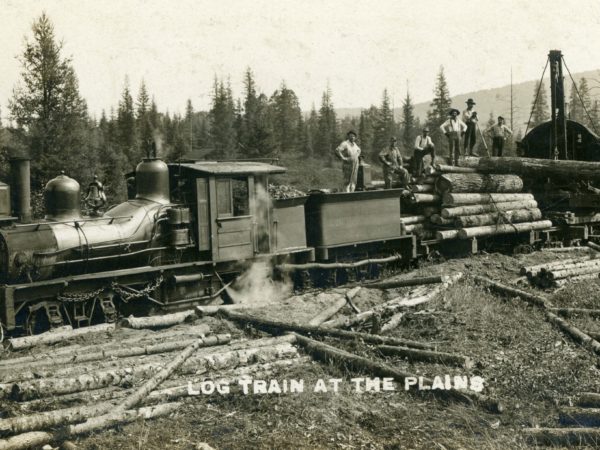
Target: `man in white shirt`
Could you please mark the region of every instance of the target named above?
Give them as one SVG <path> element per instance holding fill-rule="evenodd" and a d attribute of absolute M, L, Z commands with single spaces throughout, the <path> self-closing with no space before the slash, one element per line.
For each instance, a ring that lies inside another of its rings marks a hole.
<path fill-rule="evenodd" d="M 501 157 L 503 152 L 503 147 L 505 139 L 507 134 L 512 136 L 512 130 L 505 125 L 504 124 L 504 119 L 502 116 L 498 116 L 498 122 L 494 125 L 485 131 L 492 137 L 492 155 Z"/>
<path fill-rule="evenodd" d="M 469 156 L 473 155 L 473 149 L 476 143 L 476 129 L 478 120 L 477 117 L 477 113 L 473 110 L 473 106 L 476 104 L 472 98 L 469 98 L 466 103 L 468 108 L 462 112 L 462 121 L 466 124 L 467 128 L 466 133 L 464 139 L 464 153 Z"/>
<path fill-rule="evenodd" d="M 446 136 L 448 138 L 449 148 L 450 165 L 458 165 L 458 162 L 460 154 L 460 138 L 463 136 L 467 129 L 467 125 L 458 118 L 460 112 L 456 109 L 452 108 L 449 112 L 450 118 L 443 123 L 440 127 L 440 129 Z"/>
<path fill-rule="evenodd" d="M 335 155 L 342 160 L 343 181 L 342 190 L 344 192 L 354 192 L 356 188 L 358 174 L 359 158 L 361 151 L 360 147 L 356 143 L 357 134 L 352 130 L 347 133 L 347 139 L 340 144 L 335 150 Z"/>
<path fill-rule="evenodd" d="M 396 145 L 397 139 L 393 136 L 390 140 L 390 145 L 382 150 L 379 154 L 379 159 L 383 166 L 383 170 L 385 185 L 385 189 L 391 189 L 393 186 L 394 176 L 396 175 L 399 179 L 401 187 L 407 188 L 410 181 L 410 174 L 403 166 L 402 156 L 400 151 Z"/>
<path fill-rule="evenodd" d="M 422 129 L 422 134 L 418 136 L 415 141 L 412 163 L 413 169 L 413 176 L 417 177 L 422 175 L 424 167 L 423 166 L 423 158 L 427 155 L 431 155 L 431 164 L 433 165 L 435 161 L 435 148 L 430 136 L 428 134 L 430 130 L 426 127 Z"/>

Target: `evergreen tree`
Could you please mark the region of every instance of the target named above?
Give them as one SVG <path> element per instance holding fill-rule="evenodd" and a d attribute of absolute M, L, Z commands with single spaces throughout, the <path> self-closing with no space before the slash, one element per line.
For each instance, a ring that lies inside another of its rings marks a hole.
<path fill-rule="evenodd" d="M 318 128 L 315 147 L 316 155 L 324 156 L 327 166 L 331 167 L 333 162 L 333 150 L 337 147 L 339 139 L 338 125 L 330 88 L 328 86 L 322 97 L 321 105 L 318 116 Z"/>
<path fill-rule="evenodd" d="M 374 133 L 374 139 L 372 151 L 372 160 L 375 161 L 380 151 L 390 145 L 390 139 L 394 134 L 395 125 L 393 116 L 393 112 L 391 108 L 389 95 L 386 88 L 383 93 L 381 106 L 379 109 L 379 113 L 375 122 Z"/>
<path fill-rule="evenodd" d="M 136 129 L 138 133 L 138 140 L 139 148 L 137 152 L 138 157 L 144 157 L 148 155 L 152 156 L 154 136 L 153 135 L 153 128 L 150 117 L 150 98 L 144 81 L 142 80 L 136 103 L 137 110 L 136 113 Z"/>
<path fill-rule="evenodd" d="M 434 97 L 430 105 L 430 109 L 427 114 L 427 125 L 430 129 L 430 134 L 437 148 L 447 149 L 447 141 L 441 132 L 440 127 L 448 117 L 448 113 L 451 106 L 451 100 L 449 90 L 446 79 L 443 66 L 441 66 L 436 79 L 436 85 L 434 91 Z"/>
<path fill-rule="evenodd" d="M 293 90 L 289 89 L 283 80 L 279 89 L 275 91 L 271 98 L 271 103 L 273 115 L 273 121 L 275 136 L 275 140 L 279 153 L 289 153 L 296 150 L 298 126 L 302 116 L 298 98 Z"/>
<path fill-rule="evenodd" d="M 306 156 L 312 157 L 316 155 L 316 148 L 318 137 L 318 129 L 319 125 L 318 114 L 315 107 L 314 102 L 313 104 L 310 113 L 306 122 Z"/>
<path fill-rule="evenodd" d="M 25 41 L 25 49 L 20 59 L 22 67 L 21 81 L 14 89 L 9 105 L 10 115 L 17 125 L 17 135 L 24 146 L 29 149 L 32 160 L 32 180 L 35 188 L 54 176 L 63 168 L 72 176 L 85 167 L 86 152 L 90 150 L 86 144 L 87 134 L 87 105 L 79 94 L 78 81 L 69 59 L 61 57 L 62 44 L 56 42 L 53 24 L 44 12 L 32 25 L 33 39 Z"/>
<path fill-rule="evenodd" d="M 133 100 L 129 88 L 128 80 L 126 78 L 122 95 L 117 110 L 117 145 L 120 152 L 124 155 L 126 163 L 126 170 L 133 170 L 138 163 L 142 155 L 139 151 L 137 144 L 137 131 Z"/>
<path fill-rule="evenodd" d="M 211 156 L 218 159 L 231 159 L 235 154 L 237 137 L 235 131 L 235 107 L 230 85 L 225 85 L 223 81 L 215 78 L 214 82 L 212 104 L 209 114 L 211 126 L 211 141 L 213 149 Z"/>
<path fill-rule="evenodd" d="M 359 120 L 359 140 L 362 154 L 367 155 L 373 155 L 376 149 L 374 145 L 374 136 L 376 123 L 380 114 L 378 108 L 372 105 L 368 110 L 362 110 Z M 373 161 L 369 159 L 369 161 L 374 162 Z"/>
<path fill-rule="evenodd" d="M 532 107 L 532 114 L 530 128 L 532 128 L 550 119 L 549 109 L 546 89 L 543 81 L 536 83 L 533 100 Z M 536 102 L 536 94 L 538 96 Z M 537 94 L 539 89 L 539 95 Z"/>
<path fill-rule="evenodd" d="M 576 121 L 581 122 L 584 116 L 583 111 L 582 104 L 577 93 L 577 88 L 575 82 L 573 82 L 570 93 L 569 106 L 569 119 Z"/>
<path fill-rule="evenodd" d="M 402 106 L 402 141 L 405 148 L 409 151 L 414 147 L 416 137 L 419 132 L 418 128 L 416 128 L 416 123 L 414 113 L 414 107 L 408 90 Z"/>

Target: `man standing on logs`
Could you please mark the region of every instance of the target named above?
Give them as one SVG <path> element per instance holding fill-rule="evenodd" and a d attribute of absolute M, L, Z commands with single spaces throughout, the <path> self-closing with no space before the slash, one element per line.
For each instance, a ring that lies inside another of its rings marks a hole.
<path fill-rule="evenodd" d="M 391 189 L 393 186 L 394 175 L 397 175 L 400 181 L 402 187 L 408 187 L 410 180 L 410 176 L 408 171 L 403 166 L 402 156 L 400 151 L 396 145 L 397 139 L 393 136 L 390 140 L 390 145 L 382 150 L 379 154 L 379 159 L 383 166 L 383 170 L 385 185 L 385 189 Z"/>
<path fill-rule="evenodd" d="M 506 140 L 506 135 L 512 135 L 512 131 L 504 124 L 504 119 L 502 116 L 498 116 L 498 123 L 487 129 L 486 133 L 490 134 L 492 138 L 492 155 L 495 156 L 502 157 L 504 141 Z"/>
<path fill-rule="evenodd" d="M 424 170 L 423 163 L 423 158 L 427 155 L 431 155 L 431 165 L 435 164 L 435 149 L 431 138 L 428 134 L 430 130 L 426 126 L 422 131 L 422 135 L 417 136 L 415 143 L 412 161 L 413 176 L 418 177 L 422 175 Z"/>
<path fill-rule="evenodd" d="M 453 108 L 449 112 L 450 118 L 443 123 L 440 127 L 440 129 L 446 136 L 448 138 L 449 148 L 450 165 L 458 165 L 458 162 L 460 154 L 460 138 L 464 135 L 467 130 L 466 124 L 458 118 L 460 111 Z"/>
<path fill-rule="evenodd" d="M 357 133 L 351 130 L 347 134 L 347 139 L 340 144 L 335 150 L 335 155 L 342 160 L 343 181 L 342 192 L 355 192 L 358 175 L 359 157 L 361 153 L 361 149 L 356 143 Z"/>
<path fill-rule="evenodd" d="M 466 132 L 464 140 L 464 154 L 467 156 L 479 156 L 473 153 L 473 149 L 476 143 L 476 129 L 478 120 L 477 113 L 473 110 L 473 106 L 476 104 L 472 98 L 469 98 L 466 103 L 468 108 L 462 112 L 462 120 L 467 126 Z"/>

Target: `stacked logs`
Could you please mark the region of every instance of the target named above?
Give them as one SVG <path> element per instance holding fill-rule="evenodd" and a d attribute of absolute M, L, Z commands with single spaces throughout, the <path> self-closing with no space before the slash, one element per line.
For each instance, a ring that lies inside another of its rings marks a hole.
<path fill-rule="evenodd" d="M 432 226 L 429 217 L 439 211 L 441 197 L 435 193 L 435 187 L 436 177 L 432 176 L 425 176 L 414 179 L 412 184 L 409 185 L 407 190 L 403 191 L 402 196 L 404 204 L 414 213 L 402 216 L 400 220 L 403 232 L 403 234 L 415 234 L 424 239 L 431 239 L 435 238 L 435 230 Z"/>
<path fill-rule="evenodd" d="M 531 284 L 543 289 L 555 287 L 560 287 L 570 282 L 592 279 L 597 279 L 600 275 L 600 258 L 594 259 L 590 257 L 579 257 L 545 263 L 532 266 L 525 266 L 520 268 L 520 275 L 526 276 Z"/>
<path fill-rule="evenodd" d="M 427 169 L 427 180 L 433 184 L 434 192 L 427 195 L 436 197 L 434 204 L 439 205 L 438 210 L 429 215 L 421 227 L 437 230 L 435 236 L 437 240 L 460 239 L 506 234 L 514 234 L 552 227 L 551 221 L 542 220 L 542 214 L 532 194 L 519 192 L 523 189 L 523 180 L 515 175 L 478 173 L 475 168 L 436 164 Z M 421 199 L 413 192 L 412 196 L 418 204 Z M 420 189 L 411 187 L 412 191 Z"/>

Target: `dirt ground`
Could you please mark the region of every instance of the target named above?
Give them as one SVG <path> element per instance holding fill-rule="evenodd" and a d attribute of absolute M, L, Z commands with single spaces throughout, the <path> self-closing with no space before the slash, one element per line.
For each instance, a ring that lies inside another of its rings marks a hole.
<path fill-rule="evenodd" d="M 270 379 L 302 379 L 307 389 L 301 393 L 244 395 L 235 387 L 230 394 L 203 395 L 186 398 L 183 407 L 171 416 L 151 421 L 141 421 L 77 439 L 77 445 L 86 449 L 194 449 L 205 443 L 216 449 L 511 449 L 530 448 L 521 432 L 523 428 L 540 426 L 557 427 L 559 408 L 573 404 L 576 397 L 583 392 L 600 392 L 600 373 L 597 356 L 577 344 L 546 320 L 541 311 L 519 299 L 500 296 L 473 282 L 473 275 L 482 275 L 508 283 L 517 277 L 519 267 L 574 256 L 566 253 L 538 252 L 526 255 L 481 254 L 474 257 L 422 264 L 419 268 L 396 274 L 398 278 L 463 272 L 464 278 L 433 301 L 411 310 L 390 336 L 433 343 L 438 350 L 468 356 L 475 362 L 473 368 L 466 369 L 427 363 L 410 363 L 400 358 L 383 357 L 373 346 L 360 341 L 345 341 L 329 338 L 321 340 L 356 354 L 379 360 L 417 376 L 456 375 L 481 376 L 485 381 L 483 394 L 500 400 L 506 410 L 501 414 L 494 414 L 480 407 L 445 401 L 412 391 L 407 393 L 400 384 L 391 392 L 355 392 L 351 378 L 370 377 L 369 373 L 348 372 L 335 366 L 310 361 L 268 375 Z M 252 314 L 270 319 L 303 322 L 327 306 L 326 297 L 297 296 L 282 303 L 280 307 L 256 310 Z M 555 293 L 524 287 L 547 296 L 555 306 L 600 308 L 599 281 L 592 280 L 569 285 Z M 362 289 L 354 302 L 361 311 L 407 292 L 409 288 L 387 291 Z M 230 332 L 237 336 L 257 337 L 264 334 L 217 318 L 207 318 L 213 332 Z M 311 388 L 319 379 L 342 378 L 339 392 L 313 392 Z M 568 320 L 581 329 L 600 332 L 599 321 L 584 317 L 575 317 Z M 340 314 L 351 314 L 346 306 Z"/>

